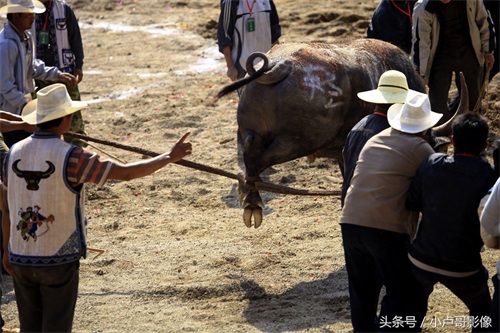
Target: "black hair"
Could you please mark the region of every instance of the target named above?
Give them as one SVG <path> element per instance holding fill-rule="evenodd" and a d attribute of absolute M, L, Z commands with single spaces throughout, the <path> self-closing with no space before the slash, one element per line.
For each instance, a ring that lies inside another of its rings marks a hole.
<path fill-rule="evenodd" d="M 12 22 L 13 18 L 13 13 L 8 13 L 7 16 L 7 20 Z"/>
<path fill-rule="evenodd" d="M 455 153 L 464 153 L 479 156 L 486 146 L 489 130 L 489 126 L 486 118 L 475 112 L 467 112 L 458 116 L 453 122 L 452 127 L 452 131 L 454 139 L 454 147 Z"/>
<path fill-rule="evenodd" d="M 41 130 L 51 129 L 57 127 L 61 124 L 64 117 L 62 117 L 53 120 L 38 124 L 36 126 Z"/>

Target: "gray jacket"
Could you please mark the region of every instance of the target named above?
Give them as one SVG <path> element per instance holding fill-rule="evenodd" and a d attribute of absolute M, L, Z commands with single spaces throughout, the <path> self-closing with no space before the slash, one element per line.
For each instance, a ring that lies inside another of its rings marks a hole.
<path fill-rule="evenodd" d="M 427 83 L 438 44 L 440 31 L 440 27 L 435 10 L 435 2 L 427 0 L 420 0 L 414 5 L 412 36 L 412 52 L 413 62 L 419 70 L 422 78 Z M 484 54 L 493 51 L 495 46 L 490 44 L 490 33 L 488 21 L 488 14 L 481 0 L 467 0 L 467 17 L 471 40 L 477 58 L 480 65 L 484 65 Z"/>
<path fill-rule="evenodd" d="M 26 31 L 27 38 L 23 40 L 9 22 L 4 24 L 4 28 L 0 33 L 0 110 L 9 112 L 20 115 L 23 107 L 27 102 L 25 95 L 35 91 L 34 79 L 38 79 L 52 81 L 56 81 L 58 76 L 61 72 L 55 67 L 46 67 L 43 61 L 34 59 L 33 48 L 33 43 L 30 33 Z"/>

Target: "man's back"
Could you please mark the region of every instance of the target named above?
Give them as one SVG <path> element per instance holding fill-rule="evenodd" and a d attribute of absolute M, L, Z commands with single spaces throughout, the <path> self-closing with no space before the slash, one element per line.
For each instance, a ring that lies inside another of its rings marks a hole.
<path fill-rule="evenodd" d="M 440 154 L 434 154 L 420 167 L 411 186 L 407 202 L 407 208 L 414 210 L 420 210 L 423 217 L 415 240 L 412 245 L 411 255 L 416 259 L 431 266 L 454 272 L 477 270 L 481 264 L 479 252 L 482 244 L 479 232 L 479 218 L 477 212 L 480 200 L 495 183 L 496 177 L 493 169 L 487 162 L 476 156 L 458 154 L 451 156 Z"/>
<path fill-rule="evenodd" d="M 402 233 L 408 233 L 405 223 L 408 219 L 408 214 L 404 210 L 404 204 L 409 186 L 412 178 L 419 166 L 433 151 L 430 145 L 421 137 L 388 128 L 371 138 L 364 147 L 361 153 L 347 194 L 342 216 L 341 223 L 346 223 L 359 225 Z"/>

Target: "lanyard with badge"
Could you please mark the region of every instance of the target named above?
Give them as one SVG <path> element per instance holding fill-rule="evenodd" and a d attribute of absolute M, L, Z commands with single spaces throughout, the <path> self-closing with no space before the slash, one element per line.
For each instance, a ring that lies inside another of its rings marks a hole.
<path fill-rule="evenodd" d="M 249 12 L 249 17 L 247 21 L 247 32 L 254 32 L 256 27 L 255 26 L 255 20 L 252 16 L 253 9 L 255 4 L 257 0 L 253 0 L 251 7 L 248 0 L 246 0 L 247 5 Z"/>
<path fill-rule="evenodd" d="M 38 41 L 39 45 L 48 45 L 49 43 L 49 33 L 47 30 L 48 23 L 50 15 L 50 11 L 52 4 L 52 0 L 50 0 L 49 5 L 46 11 L 45 16 L 45 21 L 43 26 L 43 30 L 38 33 Z"/>

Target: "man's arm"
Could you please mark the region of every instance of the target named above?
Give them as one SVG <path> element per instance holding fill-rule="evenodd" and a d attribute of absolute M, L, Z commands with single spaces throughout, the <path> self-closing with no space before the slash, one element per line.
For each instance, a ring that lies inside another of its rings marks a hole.
<path fill-rule="evenodd" d="M 170 163 L 177 162 L 186 156 L 191 154 L 192 146 L 190 142 L 184 142 L 187 137 L 190 133 L 186 132 L 174 145 L 169 153 L 162 154 L 156 157 L 132 163 L 125 164 L 119 163 L 115 163 L 112 167 L 107 178 L 110 179 L 127 180 L 125 181 L 143 177 L 149 175 Z"/>
<path fill-rule="evenodd" d="M 0 43 L 0 59 L 3 59 L 0 63 L 0 93 L 3 97 L 10 105 L 17 106 L 20 110 L 22 105 L 26 104 L 27 102 L 24 96 L 25 95 L 23 91 L 19 90 L 19 83 L 16 84 L 15 72 L 16 64 L 19 55 L 17 45 L 13 40 L 5 40 Z"/>
<path fill-rule="evenodd" d="M 12 269 L 8 257 L 9 255 L 8 250 L 8 246 L 10 238 L 10 219 L 8 205 L 7 197 L 7 193 L 5 190 L 3 185 L 0 185 L 0 208 L 2 212 L 2 219 L 1 223 L 2 233 L 2 245 L 4 253 L 2 260 L 3 266 L 6 271 L 9 275 L 12 275 Z"/>
<path fill-rule="evenodd" d="M 77 77 L 78 84 L 82 80 L 83 76 L 84 52 L 81 34 L 77 19 L 73 11 L 70 6 L 66 3 L 66 21 L 68 28 L 68 37 L 71 50 L 75 57 L 75 70 L 73 74 Z"/>
<path fill-rule="evenodd" d="M 412 56 L 413 62 L 420 75 L 424 80 L 425 84 L 427 84 L 426 72 L 431 51 L 433 15 L 426 12 L 424 4 L 418 1 L 414 7 L 412 33 Z"/>
<path fill-rule="evenodd" d="M 485 205 L 480 217 L 482 226 L 490 235 L 495 236 L 500 236 L 500 180 L 498 180 L 492 190 L 492 192 Z"/>
<path fill-rule="evenodd" d="M 22 120 L 20 116 L 4 111 L 0 111 L 0 132 L 8 132 L 18 130 L 22 130 L 28 132 L 32 132 L 36 130 L 36 126 L 27 124 Z"/>

